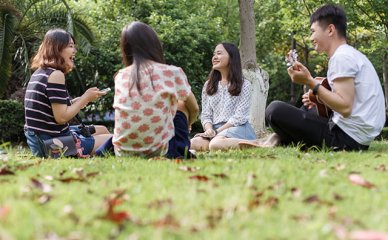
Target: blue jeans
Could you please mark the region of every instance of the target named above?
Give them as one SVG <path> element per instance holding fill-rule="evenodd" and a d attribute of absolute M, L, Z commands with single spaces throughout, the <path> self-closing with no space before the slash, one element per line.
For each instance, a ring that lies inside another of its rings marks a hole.
<path fill-rule="evenodd" d="M 47 140 L 53 137 L 47 134 L 39 134 L 39 136 L 33 131 L 32 130 L 24 129 L 24 133 L 27 140 L 27 143 L 31 150 L 33 155 L 37 157 L 44 157 L 44 153 L 43 149 L 42 140 Z"/>

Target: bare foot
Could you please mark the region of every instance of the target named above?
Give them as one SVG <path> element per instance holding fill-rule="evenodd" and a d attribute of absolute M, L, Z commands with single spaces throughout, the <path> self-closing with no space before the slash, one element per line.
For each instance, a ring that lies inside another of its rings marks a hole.
<path fill-rule="evenodd" d="M 257 147 L 270 148 L 274 147 L 280 144 L 280 136 L 275 133 L 263 138 L 255 140 L 243 140 L 238 143 L 240 148 L 240 149 Z"/>

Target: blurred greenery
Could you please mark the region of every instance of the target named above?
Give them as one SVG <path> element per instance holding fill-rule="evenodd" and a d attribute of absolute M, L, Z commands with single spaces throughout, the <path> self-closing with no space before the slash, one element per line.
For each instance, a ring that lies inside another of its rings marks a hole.
<path fill-rule="evenodd" d="M 211 68 L 211 55 L 216 44 L 225 41 L 239 44 L 239 22 L 238 1 L 232 0 L 107 0 L 103 1 L 93 0 L 27 0 L 23 1 L 11 0 L 4 0 L 0 5 L 0 45 L 1 77 L 0 98 L 6 99 L 22 87 L 29 75 L 28 59 L 32 56 L 48 28 L 59 26 L 73 31 L 80 49 L 76 61 L 77 68 L 68 77 L 68 86 L 73 96 L 81 95 L 87 87 L 96 86 L 100 88 L 109 87 L 113 88 L 113 75 L 123 67 L 119 47 L 119 39 L 122 28 L 131 21 L 136 20 L 142 21 L 152 26 L 157 32 L 163 44 L 167 63 L 182 67 L 186 73 L 199 102 L 201 89 Z M 327 70 L 327 56 L 317 54 L 313 49 L 309 39 L 309 17 L 312 12 L 327 1 L 297 0 L 270 0 L 262 1 L 256 0 L 254 6 L 256 21 L 256 48 L 258 64 L 270 74 L 270 88 L 267 103 L 276 99 L 286 101 L 291 100 L 291 83 L 287 74 L 283 56 L 290 50 L 292 38 L 295 39 L 300 61 L 306 64 L 314 75 L 325 75 Z M 367 55 L 375 66 L 381 80 L 383 80 L 383 59 L 388 53 L 388 33 L 386 20 L 388 0 L 366 0 L 354 1 L 336 0 L 332 2 L 341 4 L 347 13 L 349 26 L 348 41 Z M 84 112 L 96 114 L 112 110 L 113 92 L 100 101 L 88 106 Z M 304 91 L 301 86 L 294 86 L 296 98 Z M 10 48 L 1 48 L 12 41 Z"/>

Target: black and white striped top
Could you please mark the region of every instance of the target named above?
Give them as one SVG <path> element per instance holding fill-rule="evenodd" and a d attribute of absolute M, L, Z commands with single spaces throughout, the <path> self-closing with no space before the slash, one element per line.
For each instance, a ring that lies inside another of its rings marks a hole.
<path fill-rule="evenodd" d="M 69 124 L 58 124 L 55 120 L 51 106 L 52 103 L 55 103 L 71 105 L 70 98 L 65 84 L 48 83 L 48 78 L 55 69 L 51 68 L 38 68 L 33 74 L 28 84 L 24 100 L 25 106 L 25 127 L 38 133 L 43 133 L 55 136 L 62 134 L 69 131 Z"/>

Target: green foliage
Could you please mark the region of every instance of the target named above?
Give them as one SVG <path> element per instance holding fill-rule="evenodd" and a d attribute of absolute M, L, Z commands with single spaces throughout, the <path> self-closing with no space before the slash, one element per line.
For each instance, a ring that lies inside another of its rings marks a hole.
<path fill-rule="evenodd" d="M 0 15 L 2 19 L 0 23 L 0 46 L 7 44 L 8 47 L 4 49 L 0 48 L 1 52 L 0 57 L 0 70 L 1 76 L 0 81 L 0 98 L 5 98 L 4 93 L 1 89 L 7 89 L 7 84 L 11 74 L 9 67 L 12 62 L 13 74 L 12 84 L 19 88 L 28 81 L 31 74 L 29 67 L 30 60 L 42 40 L 45 33 L 50 29 L 58 27 L 66 29 L 74 35 L 81 51 L 87 53 L 94 38 L 90 28 L 83 19 L 70 9 L 65 0 L 27 0 L 23 1 L 13 0 L 7 0 L 6 4 L 0 4 Z M 12 92 L 7 94 L 9 96 Z"/>
<path fill-rule="evenodd" d="M 226 23 L 231 24 L 221 17 L 216 8 L 223 6 L 215 1 L 210 1 L 206 3 L 194 1 L 178 1 L 160 0 L 116 1 L 112 0 L 94 3 L 72 3 L 81 12 L 87 12 L 88 19 L 97 26 L 94 31 L 99 41 L 87 56 L 77 56 L 77 67 L 86 86 L 108 86 L 113 87 L 113 76 L 121 67 L 121 55 L 119 47 L 119 41 L 122 28 L 133 20 L 143 21 L 153 27 L 161 39 L 165 53 L 166 63 L 181 67 L 185 72 L 191 84 L 194 93 L 199 99 L 203 84 L 211 68 L 211 61 L 212 53 L 216 44 L 226 40 Z M 86 111 L 92 113 L 101 110 L 110 110 L 112 100 L 109 95 L 104 102 L 99 102 L 89 107 Z M 71 86 L 73 94 L 77 95 L 77 86 Z M 92 77 L 98 73 L 98 80 Z M 229 9 L 224 5 L 222 9 Z"/>
<path fill-rule="evenodd" d="M 284 64 L 284 57 L 291 48 L 291 42 L 293 36 L 296 40 L 298 53 L 300 61 L 305 64 L 311 71 L 313 76 L 325 76 L 327 69 L 327 56 L 319 55 L 312 47 L 310 40 L 309 18 L 312 12 L 328 1 L 314 1 L 310 0 L 300 1 L 281 0 L 279 1 L 260 1 L 260 4 L 255 5 L 256 24 L 257 34 L 257 52 L 258 62 L 270 75 L 270 88 L 267 103 L 275 99 L 286 101 L 290 101 L 290 80 L 286 72 L 286 68 Z M 347 13 L 348 23 L 349 43 L 354 46 L 367 55 L 376 68 L 381 80 L 383 72 L 383 56 L 388 50 L 388 40 L 386 15 L 388 15 L 387 0 L 377 0 L 347 1 L 337 0 L 331 2 L 342 5 Z M 302 93 L 301 87 L 296 86 L 297 91 L 295 95 L 297 96 Z"/>
<path fill-rule="evenodd" d="M 17 20 L 18 12 L 11 4 L 7 2 L 2 2 L 4 3 L 0 3 L 0 97 L 5 93 L 7 85 L 9 79 L 8 79 L 11 74 L 12 50 L 12 43 L 14 36 L 13 28 L 16 24 Z"/>
<path fill-rule="evenodd" d="M 213 49 L 217 43 L 225 41 L 239 44 L 239 19 L 238 0 L 199 0 L 195 1 L 185 0 L 117 0 L 95 1 L 35 0 L 18 1 L 8 0 L 7 9 L 15 16 L 23 15 L 23 19 L 16 17 L 15 35 L 10 51 L 14 59 L 13 74 L 26 79 L 29 73 L 28 61 L 34 53 L 46 30 L 54 26 L 61 26 L 74 31 L 79 49 L 76 62 L 77 67 L 67 80 L 71 95 L 76 96 L 80 95 L 89 87 L 113 87 L 113 75 L 122 67 L 119 40 L 122 28 L 131 21 L 138 20 L 151 25 L 158 33 L 163 43 L 167 63 L 182 67 L 186 73 L 199 102 L 201 89 L 211 68 L 211 60 Z M 284 57 L 291 47 L 292 36 L 296 39 L 300 61 L 308 66 L 313 76 L 325 76 L 327 69 L 327 57 L 314 51 L 310 42 L 309 17 L 312 12 L 327 1 L 312 1 L 271 0 L 267 1 L 255 1 L 256 31 L 256 50 L 259 65 L 270 74 L 270 89 L 267 103 L 274 99 L 290 101 L 290 80 L 286 72 Z M 387 6 L 388 0 L 366 0 L 354 1 L 336 0 L 331 2 L 342 4 L 348 16 L 349 28 L 349 42 L 368 56 L 382 80 L 383 65 L 382 56 L 388 52 Z M 111 110 L 113 93 L 86 108 L 86 113 L 96 113 Z M 11 36 L 9 28 L 0 33 L 0 46 L 4 41 L 4 32 Z M 295 94 L 297 98 L 303 91 L 301 86 L 295 86 Z M 9 84 L 21 84 L 19 80 L 13 80 Z M 0 10 L 3 15 L 5 8 L 0 4 Z M 2 62 L 0 69 L 7 67 Z M 1 73 L 1 77 L 7 76 Z"/>
<path fill-rule="evenodd" d="M 3 142 L 9 141 L 16 142 L 21 142 L 24 138 L 24 133 L 23 129 L 24 123 L 24 109 L 22 103 L 17 101 L 9 100 L 0 100 L 0 141 Z"/>

